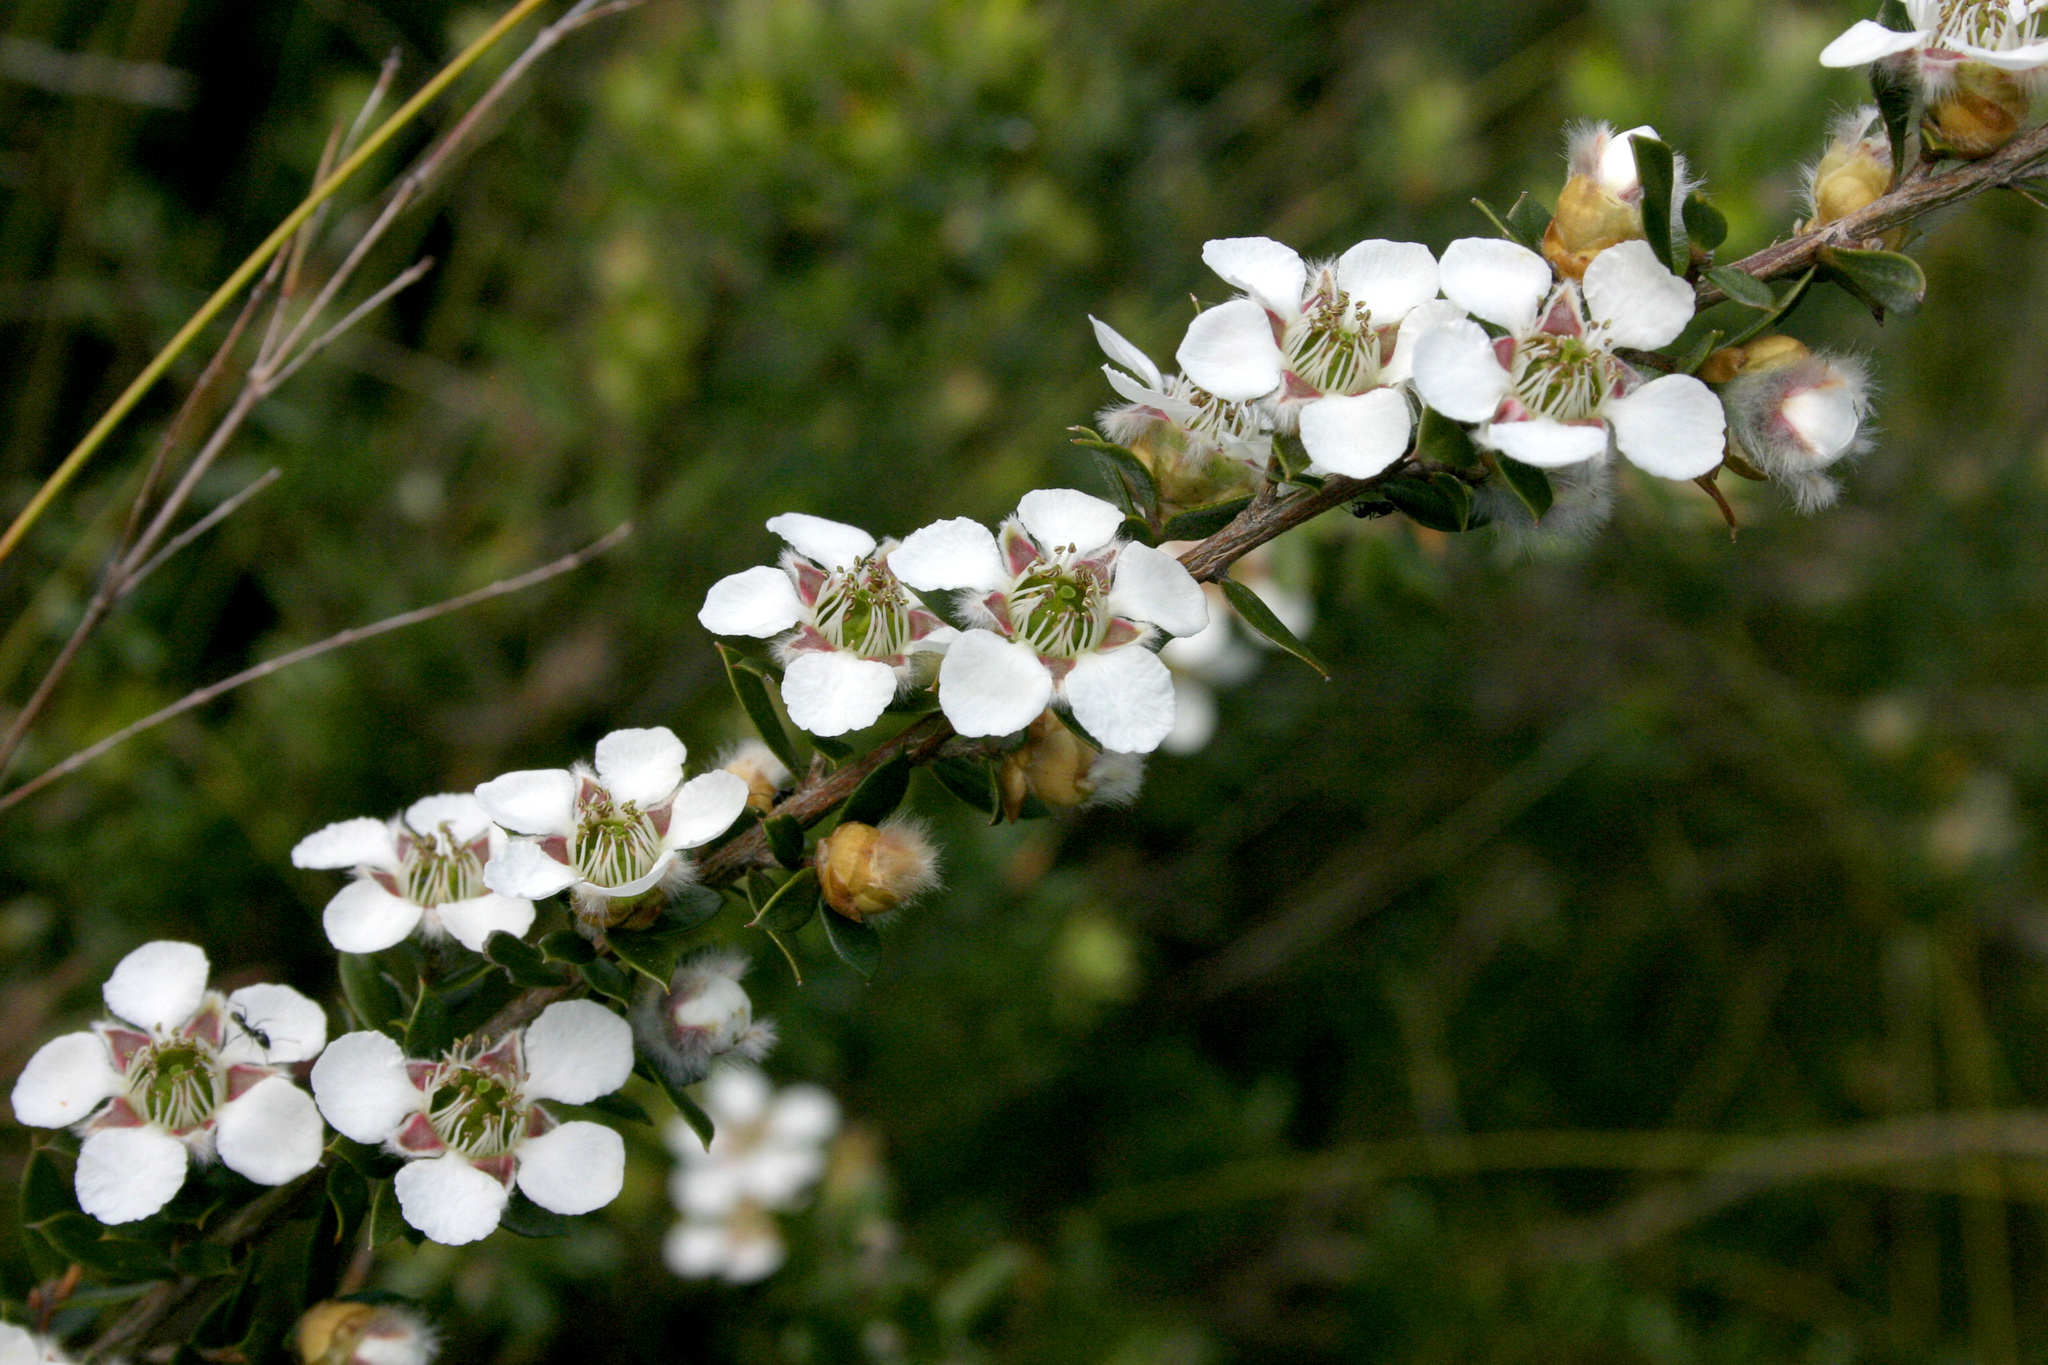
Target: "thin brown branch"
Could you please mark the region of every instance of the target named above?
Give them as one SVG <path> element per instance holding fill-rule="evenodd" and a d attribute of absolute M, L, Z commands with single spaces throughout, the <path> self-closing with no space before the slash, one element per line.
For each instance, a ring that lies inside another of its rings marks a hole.
<path fill-rule="evenodd" d="M 281 477 L 281 470 L 273 467 L 210 511 L 170 541 L 149 560 L 124 579 L 115 594 L 116 601 L 128 595 L 175 554 L 231 515 L 247 502 Z"/>
<path fill-rule="evenodd" d="M 272 392 L 290 379 L 303 365 L 316 356 L 370 313 L 423 277 L 435 264 L 434 258 L 426 257 L 417 262 L 360 303 L 326 332 L 305 346 L 281 368 L 265 378 L 264 393 Z"/>
<path fill-rule="evenodd" d="M 262 663 L 193 692 L 59 762 L 35 778 L 0 797 L 0 811 L 9 808 L 135 736 L 236 689 L 304 661 L 402 628 L 426 622 L 494 598 L 518 592 L 573 570 L 615 547 L 631 534 L 632 524 L 627 522 L 593 544 L 540 567 L 431 606 L 416 609 L 361 627 L 352 628 Z"/>

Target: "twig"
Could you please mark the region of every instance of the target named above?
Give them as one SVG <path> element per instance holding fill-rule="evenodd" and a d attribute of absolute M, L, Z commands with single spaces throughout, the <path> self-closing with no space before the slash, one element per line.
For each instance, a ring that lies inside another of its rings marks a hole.
<path fill-rule="evenodd" d="M 318 354 L 368 314 L 417 281 L 434 266 L 434 258 L 426 257 L 417 262 L 359 304 L 326 332 L 308 344 L 278 371 L 266 376 L 263 387 L 266 395 L 289 380 L 309 360 Z"/>
<path fill-rule="evenodd" d="M 115 594 L 116 600 L 126 597 L 159 567 L 180 550 L 237 510 L 250 499 L 281 477 L 281 470 L 275 466 L 210 511 L 192 525 L 171 540 L 152 557 L 121 582 Z"/>
<path fill-rule="evenodd" d="M 540 567 L 431 606 L 416 609 L 361 627 L 350 629 L 246 669 L 219 682 L 197 690 L 68 757 L 0 798 L 0 810 L 5 810 L 58 779 L 82 767 L 132 737 L 244 685 L 314 657 L 412 625 L 423 623 L 493 598 L 517 592 L 573 570 L 615 547 L 632 533 L 630 521 L 585 548 Z"/>

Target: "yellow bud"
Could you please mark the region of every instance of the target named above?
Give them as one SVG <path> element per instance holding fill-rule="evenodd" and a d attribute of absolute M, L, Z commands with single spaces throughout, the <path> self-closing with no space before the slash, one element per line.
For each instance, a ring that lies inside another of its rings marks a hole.
<path fill-rule="evenodd" d="M 1574 174 L 1568 178 L 1542 242 L 1543 255 L 1563 278 L 1581 279 L 1593 259 L 1606 248 L 1644 237 L 1640 207 L 1613 196 L 1592 175 Z"/>
<path fill-rule="evenodd" d="M 1078 807 L 1096 793 L 1089 776 L 1100 752 L 1079 738 L 1050 711 L 1045 712 L 1027 728 L 1025 743 L 1004 759 L 998 778 L 1006 818 L 1015 821 L 1027 796 L 1035 796 L 1046 805 L 1057 808 Z"/>
<path fill-rule="evenodd" d="M 833 911 L 858 922 L 886 912 L 938 884 L 936 853 L 921 829 L 908 821 L 892 820 L 879 827 L 856 822 L 843 823 L 818 844 L 814 861 L 823 895 Z"/>
<path fill-rule="evenodd" d="M 2015 75 L 1978 62 L 1963 62 L 1957 69 L 1954 89 L 1930 101 L 1922 122 L 1923 136 L 1935 150 L 1964 159 L 1979 159 L 1992 155 L 2010 142 L 2026 119 L 2031 104 L 2027 89 Z"/>
<path fill-rule="evenodd" d="M 1807 228 L 1824 226 L 1868 206 L 1890 189 L 1892 178 L 1889 150 L 1879 153 L 1869 141 L 1832 145 L 1814 170 L 1812 189 L 1814 216 Z"/>
<path fill-rule="evenodd" d="M 749 792 L 747 806 L 765 815 L 773 810 L 778 790 L 789 781 L 790 773 L 767 746 L 759 740 L 748 740 L 722 756 L 721 765 L 724 770 L 742 778 L 747 784 Z"/>
<path fill-rule="evenodd" d="M 1792 364 L 1811 356 L 1810 348 L 1795 338 L 1771 333 L 1741 347 L 1724 348 L 1715 352 L 1702 364 L 1696 376 L 1704 382 L 1717 385 L 1728 383 L 1739 375 L 1754 374 Z"/>
<path fill-rule="evenodd" d="M 297 1328 L 297 1346 L 305 1365 L 341 1365 L 349 1359 L 364 1327 L 375 1314 L 377 1309 L 370 1304 L 330 1300 L 316 1304 L 303 1315 Z"/>

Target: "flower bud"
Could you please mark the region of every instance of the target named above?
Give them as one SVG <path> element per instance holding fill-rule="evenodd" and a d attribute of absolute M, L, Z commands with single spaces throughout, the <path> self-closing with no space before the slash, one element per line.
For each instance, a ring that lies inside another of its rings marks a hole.
<path fill-rule="evenodd" d="M 922 827 L 911 821 L 896 817 L 877 827 L 857 822 L 843 823 L 817 845 L 816 868 L 825 900 L 834 911 L 858 922 L 883 913 L 939 885 L 937 855 Z"/>
<path fill-rule="evenodd" d="M 298 1350 L 305 1365 L 427 1365 L 439 1351 L 436 1335 L 418 1315 L 400 1306 L 345 1300 L 329 1300 L 315 1305 L 302 1316 L 297 1331 Z"/>
<path fill-rule="evenodd" d="M 1162 516 L 1223 501 L 1252 490 L 1255 472 L 1215 437 L 1192 429 L 1154 409 L 1138 403 L 1104 408 L 1097 418 L 1106 437 L 1132 451 L 1154 476 Z"/>
<path fill-rule="evenodd" d="M 997 775 L 1005 819 L 1016 821 L 1027 797 L 1035 797 L 1049 807 L 1060 808 L 1125 804 L 1136 798 L 1143 779 L 1143 755 L 1100 752 L 1082 739 L 1048 710 L 1028 727 L 1024 744 L 1005 758 Z"/>
<path fill-rule="evenodd" d="M 1868 206 L 1890 189 L 1893 178 L 1890 146 L 1874 106 L 1864 106 L 1843 115 L 1833 123 L 1830 145 L 1808 175 L 1807 194 L 1810 216 L 1802 230 L 1819 228 Z"/>
<path fill-rule="evenodd" d="M 2026 120 L 2032 103 L 2028 83 L 2020 76 L 1980 62 L 1966 61 L 1956 67 L 1952 84 L 1945 82 L 1940 94 L 1931 93 L 1922 122 L 1922 136 L 1934 151 L 1965 159 L 1980 159 L 1992 155 L 2012 140 Z"/>
<path fill-rule="evenodd" d="M 632 1023 L 638 1052 L 661 1067 L 673 1085 L 692 1085 L 704 1079 L 716 1060 L 728 1055 L 759 1062 L 773 1046 L 777 1036 L 772 1022 L 754 1020 L 750 998 L 739 983 L 750 964 L 742 954 L 711 952 L 687 960 L 676 967 L 666 994 L 651 986 L 644 990 L 633 1006 Z"/>
<path fill-rule="evenodd" d="M 1801 511 L 1811 512 L 1831 504 L 1839 493 L 1838 484 L 1823 471 L 1841 457 L 1861 447 L 1861 427 L 1869 412 L 1869 384 L 1864 364 L 1854 358 L 1816 354 L 1794 338 L 1772 336 L 1711 358 L 1713 372 L 1729 374 L 1719 381 L 1731 439 L 1753 467 L 1790 488 Z"/>
<path fill-rule="evenodd" d="M 1631 138 L 1636 133 L 1655 139 L 1655 130 L 1645 125 L 1618 135 L 1603 121 L 1574 127 L 1567 138 L 1570 173 L 1542 243 L 1543 253 L 1561 276 L 1580 280 L 1594 257 L 1610 246 L 1644 237 L 1641 214 L 1642 190 Z"/>
<path fill-rule="evenodd" d="M 787 787 L 791 778 L 789 770 L 765 743 L 757 739 L 748 739 L 728 748 L 720 755 L 719 764 L 722 770 L 738 776 L 748 784 L 747 806 L 765 815 L 773 810 L 778 793 Z"/>

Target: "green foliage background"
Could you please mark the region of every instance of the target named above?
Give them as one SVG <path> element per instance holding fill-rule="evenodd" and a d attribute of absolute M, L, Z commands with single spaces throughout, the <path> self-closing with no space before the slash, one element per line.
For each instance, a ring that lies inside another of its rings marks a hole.
<path fill-rule="evenodd" d="M 2048 923 L 2038 813 L 2048 794 L 2044 222 L 2017 196 L 1990 196 L 1931 230 L 1926 311 L 1879 329 L 1836 296 L 1802 314 L 1797 331 L 1874 357 L 1884 430 L 1836 510 L 1807 521 L 1747 488 L 1737 544 L 1697 492 L 1627 475 L 1616 524 L 1585 547 L 1533 556 L 1339 517 L 1301 534 L 1287 566 L 1314 587 L 1329 684 L 1279 658 L 1226 700 L 1219 739 L 1194 758 L 1158 760 L 1134 809 L 988 831 L 920 785 L 947 848 L 950 890 L 899 919 L 872 987 L 811 942 L 801 990 L 762 942 L 753 987 L 786 1036 L 772 1070 L 832 1086 L 858 1130 L 814 1211 L 788 1219 L 792 1267 L 758 1289 L 682 1284 L 659 1267 L 664 1156 L 643 1132 L 622 1202 L 566 1239 L 391 1254 L 378 1281 L 431 1303 L 456 1361 L 1705 1362 L 2048 1359 L 2041 1168 L 1931 1159 L 1726 1187 L 1638 1140 L 1586 1138 L 1564 1172 L 1552 1133 L 1799 1135 L 2041 1101 Z M 273 464 L 284 480 L 154 579 L 89 650 L 21 761 L 25 773 L 245 662 L 514 572 L 634 518 L 630 547 L 567 580 L 280 675 L 121 750 L 0 822 L 0 1062 L 10 1074 L 45 1036 L 90 1014 L 104 969 L 145 937 L 193 937 L 225 972 L 335 993 L 317 916 L 333 882 L 289 868 L 290 845 L 317 825 L 577 754 L 615 725 L 670 723 L 706 758 L 741 728 L 694 610 L 708 584 L 773 552 L 764 517 L 802 509 L 901 534 L 938 515 L 998 516 L 1033 485 L 1094 485 L 1063 431 L 1109 398 L 1084 317 L 1094 311 L 1164 358 L 1197 295 L 1223 297 L 1197 256 L 1205 237 L 1265 233 L 1329 254 L 1366 235 L 1445 241 L 1486 230 L 1468 197 L 1555 196 L 1563 121 L 1651 122 L 1703 172 L 1742 252 L 1785 230 L 1826 116 L 1860 91 L 1812 58 L 1864 5 L 1773 0 L 1124 0 L 652 0 L 552 56 L 490 141 L 378 253 L 386 274 L 424 250 L 441 261 L 427 281 L 268 404 L 206 487 L 214 502 Z M 302 188 L 325 136 L 396 44 L 412 83 L 490 16 L 447 0 L 16 0 L 10 33 L 189 70 L 192 106 L 155 112 L 0 81 L 0 477 L 9 509 Z M 0 695 L 18 703 L 75 619 L 172 385 L 0 573 Z"/>

